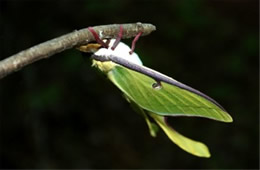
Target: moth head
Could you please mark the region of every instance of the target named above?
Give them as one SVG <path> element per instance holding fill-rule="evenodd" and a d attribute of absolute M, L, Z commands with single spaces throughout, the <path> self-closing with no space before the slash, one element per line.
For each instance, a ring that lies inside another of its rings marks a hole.
<path fill-rule="evenodd" d="M 102 46 L 100 44 L 96 43 L 89 43 L 89 44 L 78 46 L 80 47 L 77 47 L 78 50 L 85 53 L 94 53 L 98 51 L 100 47 L 101 49 Z"/>
<path fill-rule="evenodd" d="M 80 47 L 77 47 L 78 50 L 84 53 L 94 54 L 98 51 L 103 48 L 101 44 L 97 43 L 89 43 L 89 44 L 78 46 Z M 103 72 L 107 72 L 111 70 L 114 66 L 114 64 L 110 61 L 103 62 L 99 61 L 93 59 L 92 62 L 92 66 L 95 66 L 96 67 Z M 106 39 L 105 41 L 107 41 Z"/>

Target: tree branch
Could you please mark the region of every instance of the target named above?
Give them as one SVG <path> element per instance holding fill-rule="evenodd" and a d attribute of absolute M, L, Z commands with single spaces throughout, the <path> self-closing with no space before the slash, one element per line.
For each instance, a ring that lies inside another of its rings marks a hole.
<path fill-rule="evenodd" d="M 87 28 L 79 30 L 70 33 L 51 40 L 42 43 L 20 52 L 7 58 L 0 61 L 0 79 L 11 73 L 20 69 L 32 63 L 41 59 L 47 58 L 55 54 L 74 47 L 85 44 L 96 40 Z M 135 36 L 141 31 L 143 32 L 142 36 L 147 35 L 156 30 L 155 26 L 151 24 L 135 23 L 129 24 L 122 24 L 123 28 L 123 34 L 122 38 L 130 38 Z M 118 34 L 120 25 L 119 24 L 115 24 L 111 25 L 96 26 L 92 28 L 99 34 L 101 39 L 110 38 L 116 38 Z"/>

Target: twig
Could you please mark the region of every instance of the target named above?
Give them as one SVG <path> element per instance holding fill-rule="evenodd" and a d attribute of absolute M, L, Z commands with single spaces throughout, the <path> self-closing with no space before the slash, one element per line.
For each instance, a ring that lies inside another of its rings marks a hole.
<path fill-rule="evenodd" d="M 44 58 L 47 58 L 55 54 L 74 47 L 88 43 L 95 40 L 93 36 L 87 28 L 79 30 L 70 33 L 51 40 L 42 43 L 20 52 L 5 59 L 0 62 L 0 79 L 11 73 L 20 69 L 27 65 Z M 122 24 L 124 32 L 122 38 L 130 38 L 136 36 L 139 32 L 143 32 L 143 36 L 148 34 L 157 29 L 152 24 L 134 23 L 129 24 Z M 109 38 L 115 38 L 118 34 L 120 26 L 119 24 L 113 24 L 111 25 L 96 26 L 92 28 L 96 31 L 99 35 L 101 39 Z"/>

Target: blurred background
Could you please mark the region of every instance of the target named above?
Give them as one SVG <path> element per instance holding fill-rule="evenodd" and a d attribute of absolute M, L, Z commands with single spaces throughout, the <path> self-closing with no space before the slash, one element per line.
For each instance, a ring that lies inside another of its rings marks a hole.
<path fill-rule="evenodd" d="M 118 23 L 128 23 L 137 22 L 152 23 L 157 27 L 157 31 L 140 39 L 137 43 L 136 51 L 141 57 L 145 65 L 170 76 L 207 94 L 219 102 L 233 117 L 234 123 L 223 123 L 201 118 L 170 118 L 170 124 L 182 134 L 193 139 L 204 142 L 209 148 L 213 157 L 209 159 L 199 158 L 186 153 L 170 141 L 161 130 L 157 138 L 152 138 L 149 134 L 147 126 L 142 117 L 134 112 L 122 96 L 120 91 L 95 69 L 91 67 L 91 62 L 74 49 L 68 50 L 55 55 L 48 59 L 39 61 L 27 67 L 0 80 L 0 94 L 1 168 L 155 168 L 201 168 L 210 169 L 231 168 L 240 169 L 259 168 L 259 25 L 259 1 L 253 0 L 143 0 L 136 1 L 130 0 L 113 0 L 99 1 L 95 0 L 23 1 L 12 0 L 6 1 L 1 0 L 0 4 L 1 42 L 1 59 L 37 44 L 75 30 L 91 26 Z M 122 40 L 130 44 L 132 40 Z"/>

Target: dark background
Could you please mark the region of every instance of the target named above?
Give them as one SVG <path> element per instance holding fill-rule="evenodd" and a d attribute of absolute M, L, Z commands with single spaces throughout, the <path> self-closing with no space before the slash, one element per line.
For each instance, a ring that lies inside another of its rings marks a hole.
<path fill-rule="evenodd" d="M 75 49 L 67 50 L 48 59 L 39 61 L 27 67 L 0 80 L 1 168 L 182 168 L 237 168 L 242 169 L 259 168 L 259 103 L 258 99 L 259 91 L 259 52 L 259 33 L 258 0 L 193 0 L 151 1 L 113 0 L 99 1 L 95 0 L 77 1 L 5 1 L 1 1 L 0 7 L 1 41 L 1 59 L 37 44 L 75 30 L 90 26 L 118 23 L 144 22 L 156 25 L 157 31 L 148 36 L 142 38 L 138 41 L 136 51 L 141 57 L 146 66 L 150 67 L 204 92 L 221 103 L 232 116 L 235 122 L 229 124 L 198 118 L 173 118 L 169 120 L 172 126 L 185 135 L 193 139 L 201 141 L 208 145 L 212 155 L 211 159 L 197 158 L 183 151 L 170 141 L 161 130 L 157 138 L 150 137 L 146 124 L 142 117 L 134 112 L 123 98 L 119 90 L 115 87 L 91 66 L 91 62 L 87 60 Z M 129 44 L 132 40 L 123 40 Z"/>

